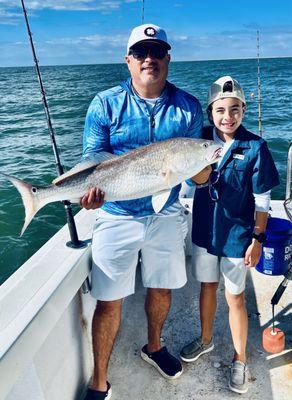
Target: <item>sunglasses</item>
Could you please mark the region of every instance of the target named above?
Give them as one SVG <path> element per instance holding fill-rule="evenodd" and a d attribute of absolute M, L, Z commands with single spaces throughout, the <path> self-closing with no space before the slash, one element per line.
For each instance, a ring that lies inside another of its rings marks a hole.
<path fill-rule="evenodd" d="M 212 200 L 214 201 L 218 201 L 219 197 L 219 195 L 218 191 L 214 186 L 219 180 L 220 176 L 220 172 L 217 170 L 213 170 L 209 178 L 209 194 Z"/>
<path fill-rule="evenodd" d="M 150 53 L 152 57 L 153 57 L 157 59 L 162 59 L 166 56 L 168 51 L 165 47 L 157 45 L 151 46 L 147 46 L 143 45 L 145 46 L 141 46 L 130 49 L 128 55 L 132 55 L 135 59 L 140 60 L 145 59 Z"/>

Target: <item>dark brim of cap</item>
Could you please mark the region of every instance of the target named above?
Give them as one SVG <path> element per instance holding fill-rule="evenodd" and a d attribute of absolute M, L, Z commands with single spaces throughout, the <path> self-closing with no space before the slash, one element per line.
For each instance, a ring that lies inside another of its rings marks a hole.
<path fill-rule="evenodd" d="M 130 49 L 132 49 L 137 45 L 141 43 L 147 43 L 145 42 L 149 43 L 150 42 L 158 44 L 156 43 L 158 43 L 164 46 L 168 50 L 172 49 L 171 48 L 171 46 L 166 42 L 161 40 L 155 39 L 151 38 L 153 39 L 144 39 L 140 41 L 137 42 L 130 47 Z"/>

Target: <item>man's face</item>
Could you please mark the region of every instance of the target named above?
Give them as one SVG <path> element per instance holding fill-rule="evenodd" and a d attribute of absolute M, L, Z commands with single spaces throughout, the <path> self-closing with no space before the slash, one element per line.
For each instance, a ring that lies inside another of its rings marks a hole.
<path fill-rule="evenodd" d="M 168 65 L 170 60 L 170 56 L 167 52 L 166 48 L 158 43 L 148 42 L 139 43 L 131 48 L 128 55 L 125 58 L 133 81 L 138 84 L 146 87 L 155 84 L 160 84 L 166 81 L 168 70 Z"/>

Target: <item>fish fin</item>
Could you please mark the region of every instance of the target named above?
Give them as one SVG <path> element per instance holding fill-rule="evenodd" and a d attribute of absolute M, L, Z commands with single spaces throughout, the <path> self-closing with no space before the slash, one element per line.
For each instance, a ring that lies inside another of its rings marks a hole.
<path fill-rule="evenodd" d="M 71 169 L 65 173 L 59 176 L 52 181 L 52 184 L 56 185 L 60 184 L 66 180 L 66 179 L 75 175 L 81 172 L 87 171 L 87 170 L 95 168 L 95 167 L 99 164 L 93 161 L 85 161 L 76 165 Z"/>
<path fill-rule="evenodd" d="M 90 158 L 90 160 L 98 164 L 102 162 L 111 160 L 119 158 L 121 156 L 104 151 L 100 151 Z"/>
<path fill-rule="evenodd" d="M 160 192 L 152 196 L 152 206 L 155 212 L 155 213 L 159 213 L 162 209 L 166 203 L 169 198 L 171 191 L 172 190 L 165 190 L 167 191 Z"/>
<path fill-rule="evenodd" d="M 39 188 L 39 187 L 31 185 L 21 180 L 11 176 L 1 173 L 3 175 L 14 185 L 21 195 L 23 203 L 25 210 L 25 221 L 23 226 L 21 232 L 20 236 L 22 236 L 24 232 L 35 215 L 45 204 L 45 203 L 40 202 L 36 194 Z"/>
<path fill-rule="evenodd" d="M 173 171 L 170 169 L 168 169 L 163 172 L 163 174 L 164 178 L 168 187 L 171 188 L 174 186 L 174 184 L 173 186 L 171 180 L 173 177 Z"/>
<path fill-rule="evenodd" d="M 56 177 L 52 182 L 52 184 L 57 185 L 58 185 L 64 182 L 68 177 L 72 177 L 77 174 L 94 168 L 104 161 L 108 161 L 112 159 L 118 158 L 119 156 L 106 152 L 102 151 L 94 155 L 91 159 L 85 160 L 81 162 L 76 165 L 71 169 L 65 173 L 60 176 Z"/>

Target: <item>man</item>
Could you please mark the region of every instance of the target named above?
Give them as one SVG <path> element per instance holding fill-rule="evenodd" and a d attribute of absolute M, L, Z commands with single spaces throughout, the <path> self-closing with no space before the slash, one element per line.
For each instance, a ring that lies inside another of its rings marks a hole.
<path fill-rule="evenodd" d="M 92 252 L 93 263 L 92 272 L 92 295 L 98 300 L 92 324 L 94 362 L 94 372 L 91 386 L 88 390 L 86 400 L 99 399 L 109 399 L 111 395 L 111 387 L 107 380 L 107 368 L 113 346 L 120 324 L 123 298 L 134 293 L 135 275 L 139 252 L 141 252 L 141 266 L 143 283 L 147 290 L 145 307 L 148 323 L 148 343 L 141 349 L 141 357 L 156 368 L 165 378 L 174 379 L 182 374 L 182 366 L 179 360 L 172 356 L 160 343 L 161 331 L 171 305 L 171 289 L 182 287 L 186 282 L 184 250 L 184 237 L 186 233 L 186 224 L 178 198 L 180 185 L 173 189 L 167 202 L 161 212 L 155 214 L 151 204 L 151 196 L 136 200 L 103 203 L 104 194 L 98 189 L 92 189 L 82 200 L 82 206 L 88 209 L 99 208 L 97 221 L 93 231 Z M 201 137 L 202 122 L 203 120 L 201 107 L 197 99 L 167 82 L 168 66 L 170 59 L 168 52 L 171 48 L 164 30 L 154 24 L 146 24 L 134 28 L 129 39 L 125 59 L 131 76 L 128 80 L 113 88 L 97 94 L 90 106 L 86 117 L 83 154 L 84 158 L 92 158 L 97 152 L 105 151 L 120 155 L 140 146 L 174 137 Z"/>

